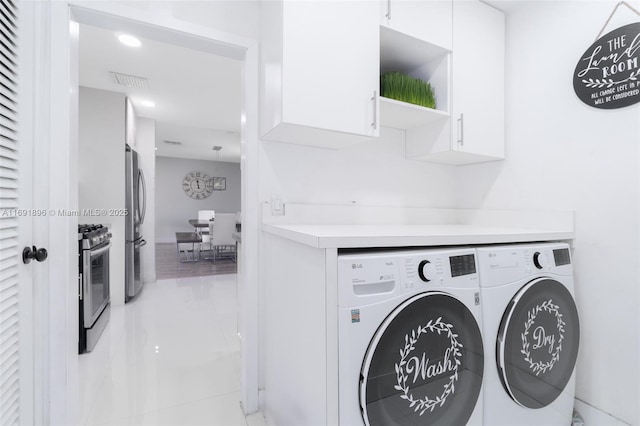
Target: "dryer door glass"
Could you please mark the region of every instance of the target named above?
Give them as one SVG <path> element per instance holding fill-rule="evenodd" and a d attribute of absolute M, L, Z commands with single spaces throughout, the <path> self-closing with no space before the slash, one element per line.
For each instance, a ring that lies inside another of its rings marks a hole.
<path fill-rule="evenodd" d="M 470 417 L 477 404 L 482 381 L 484 361 L 482 339 L 478 324 L 472 313 L 460 300 L 442 292 L 427 292 L 412 297 L 394 309 L 377 330 L 365 356 L 361 373 L 360 400 L 365 425 L 464 425 Z"/>
<path fill-rule="evenodd" d="M 563 391 L 573 372 L 577 356 L 580 336 L 578 313 L 573 298 L 567 288 L 556 280 L 542 278 L 533 281 L 522 287 L 516 294 L 507 307 L 500 325 L 497 342 L 497 357 L 498 371 L 504 387 L 514 401 L 526 408 L 542 408 L 553 402 Z"/>

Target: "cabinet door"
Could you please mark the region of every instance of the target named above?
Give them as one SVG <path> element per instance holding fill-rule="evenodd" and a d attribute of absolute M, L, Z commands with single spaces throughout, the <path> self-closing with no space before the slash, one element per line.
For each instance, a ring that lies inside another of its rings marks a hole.
<path fill-rule="evenodd" d="M 381 0 L 382 24 L 411 36 L 431 43 L 449 50 L 452 48 L 452 0 Z"/>
<path fill-rule="evenodd" d="M 367 136 L 377 136 L 379 131 L 377 112 L 379 84 L 379 27 L 377 17 L 377 4 L 372 2 L 318 1 L 285 1 L 283 9 L 282 58 L 282 118 L 285 122 L 313 128 Z"/>
<path fill-rule="evenodd" d="M 454 0 L 452 71 L 453 111 L 452 118 L 452 150 L 470 154 L 470 159 L 477 154 L 477 160 L 484 161 L 504 158 L 504 14 L 500 11 L 476 0 Z"/>

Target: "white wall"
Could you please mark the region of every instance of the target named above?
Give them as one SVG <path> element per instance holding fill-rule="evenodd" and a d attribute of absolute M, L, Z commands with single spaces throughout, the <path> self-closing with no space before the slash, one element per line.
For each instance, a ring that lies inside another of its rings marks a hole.
<path fill-rule="evenodd" d="M 593 42 L 617 2 L 611 1 L 563 2 L 520 2 L 510 8 L 507 18 L 506 121 L 507 159 L 503 162 L 461 167 L 458 171 L 458 206 L 463 207 L 575 210 L 575 239 L 574 262 L 576 297 L 581 319 L 581 345 L 577 368 L 577 398 L 628 423 L 640 424 L 638 409 L 638 371 L 639 229 L 639 175 L 640 105 L 609 111 L 588 107 L 577 98 L 572 87 L 573 71 L 582 55 Z M 621 7 L 606 32 L 639 18 L 625 7 Z"/>
<path fill-rule="evenodd" d="M 184 159 L 164 157 L 156 157 L 156 243 L 175 243 L 175 232 L 188 232 L 193 230 L 187 220 L 197 218 L 197 210 L 214 210 L 220 213 L 233 213 L 240 211 L 241 201 L 241 178 L 240 165 L 236 163 Z M 202 171 L 213 177 L 226 177 L 226 191 L 213 191 L 209 197 L 201 200 L 193 199 L 184 192 L 182 184 L 185 176 L 191 171 Z"/>
<path fill-rule="evenodd" d="M 278 196 L 286 203 L 353 204 L 361 205 L 450 207 L 455 203 L 455 168 L 405 159 L 404 131 L 382 127 L 380 137 L 339 151 L 326 149 L 262 141 L 263 155 L 260 159 L 261 187 L 261 200 L 270 202 L 272 196 Z"/>
<path fill-rule="evenodd" d="M 146 211 L 144 222 L 141 226 L 141 231 L 143 238 L 147 241 L 147 245 L 141 249 L 141 279 L 145 282 L 156 282 L 155 257 L 155 222 L 156 218 L 155 209 L 155 178 L 156 172 L 155 159 L 155 121 L 147 118 L 137 118 L 136 133 L 136 146 L 139 156 L 140 166 L 145 177 L 146 189 Z"/>
<path fill-rule="evenodd" d="M 80 224 L 95 223 L 109 226 L 112 236 L 110 254 L 110 281 L 111 303 L 115 306 L 124 304 L 125 245 L 124 216 L 108 214 L 109 209 L 125 209 L 125 94 L 89 88 L 80 87 L 79 96 L 79 144 L 78 180 L 79 184 L 78 201 L 79 209 L 98 209 L 105 210 L 107 214 L 77 218 Z"/>
<path fill-rule="evenodd" d="M 149 1 L 138 0 L 136 1 L 124 1 L 120 3 L 124 6 L 141 9 L 152 15 L 160 17 L 170 16 L 180 20 L 197 24 L 245 37 L 257 39 L 259 30 L 258 0 L 225 0 L 203 1 L 199 0 L 161 1 L 153 0 Z"/>
<path fill-rule="evenodd" d="M 137 124 L 138 118 L 134 107 L 129 97 L 126 97 L 125 104 L 125 143 L 132 147 L 136 148 L 136 142 Z"/>

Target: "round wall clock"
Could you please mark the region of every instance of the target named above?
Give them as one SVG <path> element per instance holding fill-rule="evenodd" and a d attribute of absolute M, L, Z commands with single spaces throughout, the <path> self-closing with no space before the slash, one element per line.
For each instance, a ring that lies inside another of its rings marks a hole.
<path fill-rule="evenodd" d="M 211 195 L 213 188 L 212 180 L 205 172 L 194 171 L 189 173 L 184 177 L 182 185 L 184 190 L 187 195 L 194 199 L 203 199 Z"/>

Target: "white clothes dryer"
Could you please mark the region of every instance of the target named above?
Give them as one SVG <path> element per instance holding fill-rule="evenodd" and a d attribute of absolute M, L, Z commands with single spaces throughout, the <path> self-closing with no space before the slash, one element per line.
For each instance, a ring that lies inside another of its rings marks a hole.
<path fill-rule="evenodd" d="M 449 425 L 482 424 L 482 384 L 484 365 L 478 274 L 475 249 L 429 249 L 341 254 L 338 259 L 339 338 L 339 425 Z"/>
<path fill-rule="evenodd" d="M 574 297 L 573 273 L 569 245 L 562 243 L 539 243 L 523 245 L 489 246 L 477 249 L 480 278 L 485 349 L 484 424 L 488 426 L 502 425 L 565 426 L 571 424 L 575 387 L 574 369 L 577 357 L 580 337 L 579 319 Z"/>

